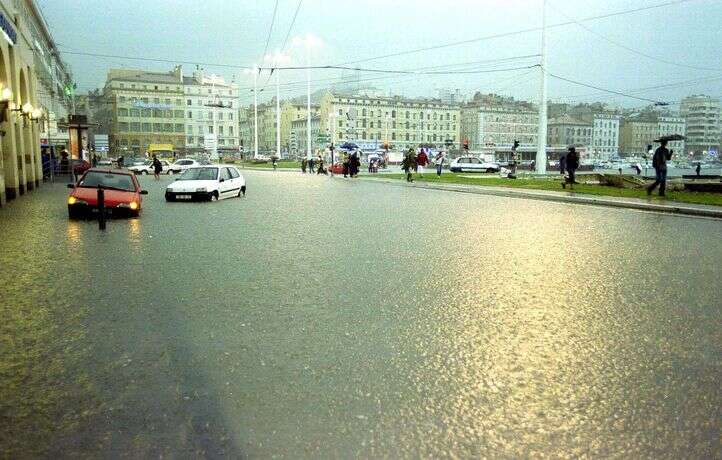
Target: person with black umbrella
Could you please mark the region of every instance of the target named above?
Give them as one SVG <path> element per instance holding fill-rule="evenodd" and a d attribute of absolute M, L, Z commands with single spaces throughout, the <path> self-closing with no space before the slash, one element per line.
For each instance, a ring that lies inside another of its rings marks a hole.
<path fill-rule="evenodd" d="M 657 148 L 653 156 L 652 164 L 655 170 L 655 182 L 650 185 L 647 189 L 647 195 L 651 195 L 654 189 L 659 185 L 659 196 L 665 196 L 667 173 L 667 161 L 671 159 L 672 152 L 666 148 L 668 140 L 662 137 L 660 140 L 661 147 Z"/>

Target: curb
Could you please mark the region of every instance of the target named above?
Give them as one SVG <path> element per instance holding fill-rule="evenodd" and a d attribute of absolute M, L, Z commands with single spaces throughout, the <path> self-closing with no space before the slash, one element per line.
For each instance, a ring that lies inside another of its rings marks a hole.
<path fill-rule="evenodd" d="M 409 187 L 436 190 L 440 190 L 481 195 L 487 195 L 566 203 L 621 208 L 688 216 L 722 219 L 722 208 L 718 210 L 710 207 L 695 207 L 673 204 L 642 203 L 623 199 L 611 199 L 589 195 L 569 193 L 565 194 L 550 192 L 543 193 L 516 189 L 503 189 L 484 186 L 459 186 L 424 183 L 401 183 L 397 180 L 374 178 L 373 181 L 404 187 Z"/>

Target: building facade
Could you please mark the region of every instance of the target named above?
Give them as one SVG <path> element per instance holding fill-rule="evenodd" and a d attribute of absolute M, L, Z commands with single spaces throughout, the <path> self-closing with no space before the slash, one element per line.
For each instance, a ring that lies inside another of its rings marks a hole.
<path fill-rule="evenodd" d="M 684 118 L 676 116 L 659 116 L 657 119 L 657 138 L 664 136 L 676 135 L 686 136 L 686 122 Z M 667 148 L 674 151 L 675 154 L 681 155 L 686 154 L 686 140 L 682 140 L 678 141 L 669 141 Z"/>
<path fill-rule="evenodd" d="M 447 144 L 459 146 L 460 106 L 447 104 L 435 99 L 413 99 L 398 97 L 383 97 L 355 94 L 333 93 L 329 91 L 320 98 L 319 115 L 321 123 L 329 127 L 328 132 L 330 141 L 339 144 L 347 141 L 356 143 L 365 149 L 379 148 L 386 142 L 390 143 L 395 150 L 403 150 L 421 145 L 428 146 L 442 147 Z"/>
<path fill-rule="evenodd" d="M 183 86 L 185 109 L 185 131 L 186 135 L 185 146 L 186 152 L 193 152 L 204 151 L 208 145 L 217 142 L 218 149 L 228 149 L 239 150 L 240 144 L 238 102 L 238 86 L 234 83 L 226 83 L 221 77 L 204 74 L 203 70 L 197 69 L 192 76 L 183 77 Z"/>
<path fill-rule="evenodd" d="M 486 148 L 492 148 L 500 150 L 511 150 L 515 140 L 519 141 L 521 149 L 536 149 L 538 138 L 538 113 L 529 103 L 517 102 L 513 104 L 482 103 L 470 103 L 461 109 L 460 139 L 469 141 L 469 149 L 474 150 L 480 150 Z"/>
<path fill-rule="evenodd" d="M 548 137 L 547 142 L 550 147 L 557 148 L 563 148 L 571 146 L 580 147 L 588 147 L 592 144 L 593 127 L 592 123 L 588 123 L 571 117 L 567 115 L 562 116 L 548 121 Z"/>
<path fill-rule="evenodd" d="M 2 37 L 0 46 L 0 205 L 4 205 L 7 199 L 13 199 L 39 186 L 43 178 L 43 170 L 40 152 L 40 136 L 51 117 L 55 120 L 67 113 L 67 105 L 55 107 L 56 103 L 68 101 L 64 96 L 58 97 L 57 90 L 69 81 L 69 73 L 59 57 L 50 33 L 35 2 L 31 0 L 0 0 L 0 27 Z"/>
<path fill-rule="evenodd" d="M 703 155 L 706 152 L 714 151 L 719 153 L 721 133 L 720 124 L 720 100 L 709 96 L 701 95 L 695 95 L 682 99 L 680 106 L 680 114 L 685 119 L 687 136 L 686 144 L 687 152 L 699 156 Z"/>
<path fill-rule="evenodd" d="M 599 113 L 593 115 L 592 124 L 592 136 L 589 150 L 592 157 L 596 159 L 608 160 L 613 157 L 617 157 L 619 153 L 620 115 Z"/>
<path fill-rule="evenodd" d="M 307 152 L 308 139 L 307 134 L 307 118 L 304 117 L 293 121 L 291 124 L 290 143 L 290 152 L 291 156 L 299 158 L 305 156 Z M 325 149 L 326 145 L 320 145 L 317 141 L 322 129 L 319 116 L 311 116 L 311 150 L 313 154 L 318 149 Z"/>
<path fill-rule="evenodd" d="M 171 144 L 174 150 L 184 151 L 186 138 L 185 117 L 186 106 L 182 70 L 180 66 L 169 72 L 150 72 L 142 70 L 122 69 L 111 69 L 108 74 L 104 90 L 104 96 L 110 110 L 110 132 L 109 141 L 112 155 L 139 155 L 145 152 L 150 144 Z"/>

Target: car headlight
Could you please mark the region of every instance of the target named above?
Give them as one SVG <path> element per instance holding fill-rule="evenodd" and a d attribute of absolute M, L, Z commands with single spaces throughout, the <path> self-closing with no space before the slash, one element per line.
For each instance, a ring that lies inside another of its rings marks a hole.
<path fill-rule="evenodd" d="M 70 196 L 67 201 L 68 205 L 87 205 L 88 203 L 86 201 L 77 199 L 76 197 L 72 196 Z"/>
<path fill-rule="evenodd" d="M 116 206 L 119 208 L 124 208 L 132 210 L 137 210 L 138 208 L 138 203 L 134 201 L 133 202 L 127 203 L 121 203 Z"/>
<path fill-rule="evenodd" d="M 197 187 L 196 192 L 207 192 L 207 188 L 203 187 L 204 188 L 198 188 Z"/>

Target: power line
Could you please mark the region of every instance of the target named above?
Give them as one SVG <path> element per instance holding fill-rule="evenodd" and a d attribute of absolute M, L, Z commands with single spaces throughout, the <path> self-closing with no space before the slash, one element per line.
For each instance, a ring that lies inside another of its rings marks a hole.
<path fill-rule="evenodd" d="M 573 22 L 580 27 L 593 35 L 606 41 L 616 46 L 632 53 L 646 58 L 655 61 L 670 65 L 697 70 L 710 71 L 714 71 L 716 72 L 720 70 L 719 68 L 712 68 L 689 65 L 668 60 L 647 54 L 643 52 L 634 49 L 624 44 L 611 39 L 597 32 L 566 14 L 562 11 L 550 3 L 549 4 L 557 12 Z"/>
<path fill-rule="evenodd" d="M 540 66 L 539 63 L 527 66 L 510 68 L 477 70 L 459 71 L 429 71 L 407 70 L 378 69 L 343 66 L 328 65 L 322 66 L 300 66 L 280 67 L 270 68 L 266 67 L 258 68 L 261 70 L 275 69 L 276 71 L 281 70 L 304 70 L 308 69 L 315 70 L 348 70 L 362 72 L 390 74 L 428 75 L 445 75 L 472 74 L 493 73 L 529 69 Z"/>
<path fill-rule="evenodd" d="M 284 39 L 283 43 L 281 47 L 281 52 L 283 52 L 284 51 L 288 40 L 295 24 L 296 19 L 302 4 L 303 0 L 299 0 L 298 4 L 296 9 L 290 26 Z"/>
<path fill-rule="evenodd" d="M 211 67 L 221 67 L 239 69 L 251 69 L 251 67 L 229 64 L 209 63 L 194 61 L 174 60 L 159 58 L 135 57 L 129 56 L 95 53 L 75 51 L 61 51 L 62 54 L 77 55 L 112 59 L 133 60 L 148 62 L 159 62 L 173 64 L 184 64 Z"/>
<path fill-rule="evenodd" d="M 267 38 L 262 56 L 261 57 L 261 61 L 265 58 L 272 33 L 275 22 L 278 5 L 278 0 L 276 0 L 275 3 L 273 12 L 272 19 L 267 37 Z"/>
<path fill-rule="evenodd" d="M 597 90 L 608 93 L 635 99 L 656 104 L 662 104 L 661 101 L 640 97 L 618 91 L 608 89 L 573 80 L 563 77 L 547 72 L 549 76 L 563 81 Z"/>
<path fill-rule="evenodd" d="M 542 26 L 538 26 L 530 28 L 495 34 L 459 41 L 394 53 L 368 58 L 340 63 L 336 65 L 347 65 L 394 57 L 422 52 L 469 44 L 487 40 L 500 38 L 533 32 L 542 31 Z M 591 21 L 610 18 L 633 13 L 691 2 L 700 0 L 674 0 L 658 4 L 599 15 L 587 17 L 579 20 L 582 21 Z M 545 26 L 546 29 L 559 28 L 577 23 L 573 21 L 568 21 Z"/>

